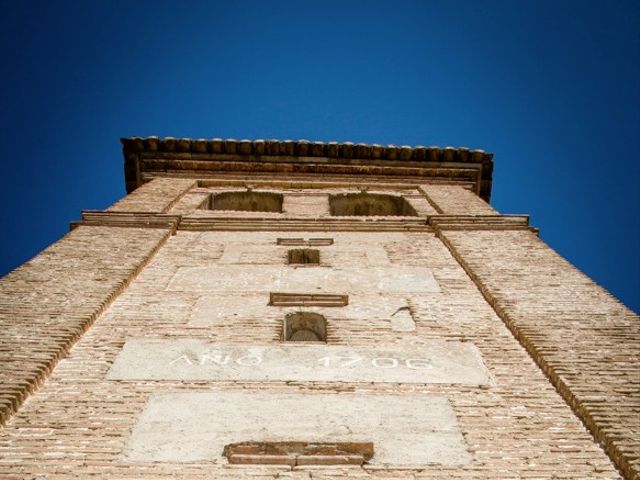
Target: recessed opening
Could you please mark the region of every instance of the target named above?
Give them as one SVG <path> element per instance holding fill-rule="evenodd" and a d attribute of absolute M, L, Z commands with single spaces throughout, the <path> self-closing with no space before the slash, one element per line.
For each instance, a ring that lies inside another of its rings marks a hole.
<path fill-rule="evenodd" d="M 216 210 L 229 210 L 240 211 L 263 212 L 275 212 L 282 213 L 283 196 L 282 194 L 271 192 L 265 192 L 245 191 L 243 192 L 225 192 L 214 195 L 211 202 L 211 209 Z"/>
<path fill-rule="evenodd" d="M 293 249 L 288 251 L 288 264 L 320 264 L 320 251 L 316 249 Z"/>
<path fill-rule="evenodd" d="M 228 444 L 223 448 L 223 454 L 228 460 L 230 464 L 283 464 L 292 466 L 299 465 L 361 465 L 372 458 L 374 454 L 374 447 L 372 442 L 315 442 L 292 441 L 288 442 L 244 442 Z"/>
<path fill-rule="evenodd" d="M 329 196 L 330 214 L 333 216 L 417 216 L 417 212 L 404 197 L 383 194 L 361 193 L 355 193 L 353 194 L 338 194 Z"/>
<path fill-rule="evenodd" d="M 286 315 L 283 326 L 283 340 L 293 342 L 326 342 L 326 320 L 322 315 L 311 312 L 299 312 Z"/>

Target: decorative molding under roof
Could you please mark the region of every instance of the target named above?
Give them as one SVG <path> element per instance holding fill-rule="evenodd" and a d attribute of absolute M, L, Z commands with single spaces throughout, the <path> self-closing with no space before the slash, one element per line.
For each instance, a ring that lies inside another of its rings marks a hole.
<path fill-rule="evenodd" d="M 191 170 L 192 165 L 186 165 L 183 161 L 206 162 L 256 162 L 265 163 L 270 161 L 293 164 L 304 163 L 308 165 L 314 162 L 336 166 L 357 164 L 361 166 L 374 165 L 409 166 L 415 168 L 427 168 L 467 169 L 474 168 L 479 172 L 475 180 L 477 193 L 488 201 L 490 196 L 493 165 L 493 154 L 477 149 L 429 146 L 385 145 L 344 142 L 313 142 L 305 140 L 271 140 L 199 139 L 166 137 L 162 138 L 152 136 L 147 138 L 135 137 L 121 139 L 124 149 L 127 190 L 132 191 L 144 181 L 142 175 L 158 168 L 159 163 L 150 160 L 159 160 L 164 170 Z M 143 164 L 145 159 L 149 160 L 147 168 Z M 317 172 L 326 174 L 326 168 Z M 202 163 L 196 169 L 203 170 Z M 167 161 L 172 164 L 167 169 Z"/>

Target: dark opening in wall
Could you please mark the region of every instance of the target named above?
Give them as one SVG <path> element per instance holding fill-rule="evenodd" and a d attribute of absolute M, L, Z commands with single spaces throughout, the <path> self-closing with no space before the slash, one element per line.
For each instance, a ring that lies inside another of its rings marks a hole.
<path fill-rule="evenodd" d="M 320 264 L 320 251 L 316 249 L 293 249 L 288 251 L 288 264 Z"/>
<path fill-rule="evenodd" d="M 241 211 L 264 212 L 273 212 L 282 213 L 283 195 L 278 193 L 268 192 L 242 191 L 240 192 L 225 192 L 213 195 L 211 206 L 212 210 L 230 210 Z"/>
<path fill-rule="evenodd" d="M 309 312 L 297 312 L 286 315 L 283 326 L 283 340 L 295 342 L 326 342 L 326 319 L 320 314 Z"/>
<path fill-rule="evenodd" d="M 417 216 L 415 209 L 403 197 L 384 194 L 360 193 L 352 194 L 338 194 L 329 196 L 330 214 L 334 216 Z"/>

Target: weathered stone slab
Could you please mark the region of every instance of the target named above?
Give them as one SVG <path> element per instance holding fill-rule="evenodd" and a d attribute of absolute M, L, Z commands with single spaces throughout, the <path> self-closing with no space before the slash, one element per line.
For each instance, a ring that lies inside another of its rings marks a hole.
<path fill-rule="evenodd" d="M 404 307 L 397 310 L 390 318 L 391 326 L 393 331 L 402 332 L 406 332 L 415 331 L 416 329 L 415 321 L 412 317 L 408 307 Z"/>
<path fill-rule="evenodd" d="M 354 268 L 347 270 L 339 270 L 334 268 L 316 267 L 309 268 L 277 267 L 270 265 L 222 265 L 209 267 L 180 267 L 166 289 L 172 291 L 237 292 L 256 292 L 285 291 L 295 293 L 319 293 L 323 292 L 344 293 L 370 291 L 379 291 L 389 293 L 437 293 L 441 290 L 430 269 L 422 267 L 394 266 L 375 268 Z"/>
<path fill-rule="evenodd" d="M 249 441 L 374 442 L 374 454 L 370 464 L 421 465 L 432 463 L 448 465 L 468 464 L 471 460 L 451 406 L 444 397 L 420 394 L 387 395 L 327 394 L 284 394 L 252 391 L 248 392 L 209 392 L 169 393 L 152 395 L 133 430 L 124 452 L 125 459 L 135 461 L 176 462 L 202 462 L 227 463 L 222 455 L 224 446 L 230 443 Z"/>
<path fill-rule="evenodd" d="M 243 316 L 259 316 L 265 319 L 282 319 L 288 313 L 293 313 L 299 311 L 301 307 L 277 307 L 269 304 L 269 295 L 263 292 L 252 294 L 230 294 L 209 293 L 203 294 L 195 304 L 190 315 L 190 324 L 196 326 L 218 326 L 226 323 L 230 324 Z M 305 306 L 303 310 L 322 314 L 329 320 L 338 319 L 355 319 L 370 322 L 384 321 L 389 323 L 394 331 L 415 331 L 415 324 L 407 307 L 407 299 L 403 294 L 387 295 L 377 293 L 375 294 L 349 294 L 348 305 L 338 308 L 333 308 Z"/>
<path fill-rule="evenodd" d="M 355 347 L 324 345 L 305 345 L 283 344 L 252 346 L 208 343 L 201 340 L 166 340 L 132 339 L 127 342 L 109 371 L 106 378 L 116 380 L 169 380 L 312 381 L 373 382 L 415 383 L 490 384 L 490 378 L 476 347 L 469 342 L 432 340 L 420 345 L 393 344 L 368 347 Z"/>

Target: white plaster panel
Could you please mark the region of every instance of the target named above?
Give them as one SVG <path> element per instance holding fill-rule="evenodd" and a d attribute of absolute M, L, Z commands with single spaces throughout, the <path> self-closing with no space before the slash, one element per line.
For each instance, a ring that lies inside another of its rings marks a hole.
<path fill-rule="evenodd" d="M 309 217 L 325 216 L 329 216 L 329 207 L 328 196 L 325 192 L 320 194 L 313 192 L 314 193 L 308 192 L 300 195 L 289 194 L 285 194 L 283 201 L 283 212 L 288 215 L 295 216 L 311 216 Z"/>
<path fill-rule="evenodd" d="M 277 307 L 268 305 L 269 299 L 268 292 L 256 294 L 225 294 L 215 293 L 203 295 L 196 303 L 191 314 L 189 323 L 194 326 L 212 326 L 231 323 L 245 316 L 253 317 L 258 316 L 265 319 L 282 319 L 286 314 L 297 312 L 302 310 L 321 314 L 331 321 L 338 319 L 338 321 L 360 320 L 369 321 L 387 321 L 398 331 L 410 331 L 398 329 L 411 327 L 410 330 L 415 330 L 415 324 L 409 312 L 401 309 L 407 306 L 405 297 L 401 295 L 383 295 L 349 294 L 349 304 L 341 308 L 323 307 Z"/>
<path fill-rule="evenodd" d="M 347 293 L 359 291 L 377 291 L 389 293 L 435 293 L 441 290 L 430 269 L 422 267 L 400 266 L 391 266 L 379 268 L 353 268 L 346 270 L 321 267 L 306 268 L 276 267 L 269 265 L 226 265 L 205 267 L 179 267 L 166 290 L 173 291 L 235 292 L 243 291 L 264 292 L 277 291 L 295 293 Z"/>
<path fill-rule="evenodd" d="M 353 382 L 430 383 L 482 385 L 490 384 L 490 378 L 476 347 L 469 342 L 430 340 L 417 345 L 396 344 L 356 347 L 329 345 L 295 344 L 291 343 L 256 346 L 248 346 L 214 343 L 193 339 L 173 339 L 129 339 L 106 375 L 109 380 L 181 380 L 185 381 L 204 380 L 233 381 L 330 381 Z"/>
<path fill-rule="evenodd" d="M 402 332 L 416 331 L 416 325 L 411 313 L 407 307 L 402 307 L 404 308 L 398 310 L 393 314 L 390 317 L 391 326 L 393 331 Z"/>
<path fill-rule="evenodd" d="M 370 441 L 374 443 L 374 455 L 369 464 L 422 465 L 432 463 L 450 465 L 468 464 L 471 460 L 454 413 L 448 401 L 443 397 L 421 394 L 397 395 L 321 394 L 291 394 L 256 392 L 192 392 L 153 394 L 139 418 L 125 447 L 124 458 L 133 461 L 186 463 L 191 462 L 227 463 L 222 454 L 225 444 L 246 441 L 298 441 L 323 442 Z"/>

